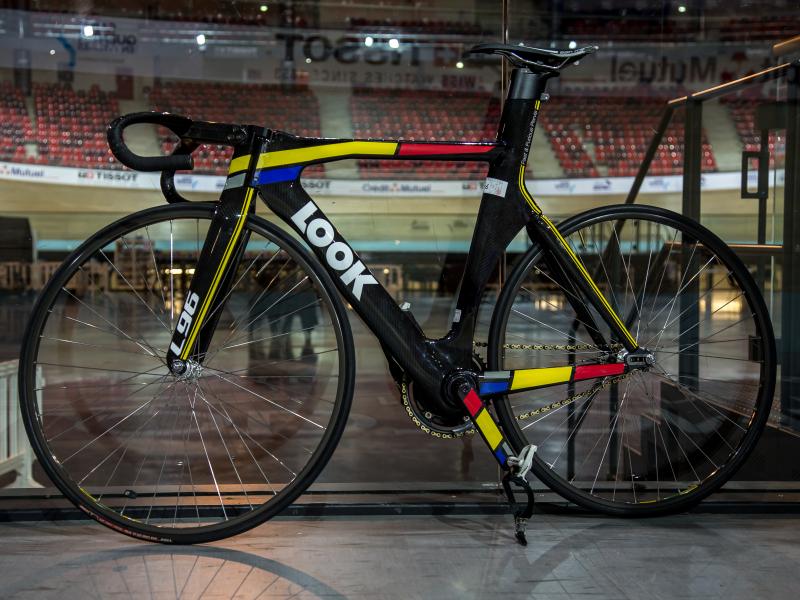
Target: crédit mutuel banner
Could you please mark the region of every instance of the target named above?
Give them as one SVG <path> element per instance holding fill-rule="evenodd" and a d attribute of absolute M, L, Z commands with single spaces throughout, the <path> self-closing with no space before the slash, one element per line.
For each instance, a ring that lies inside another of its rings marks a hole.
<path fill-rule="evenodd" d="M 74 69 L 76 73 L 121 74 L 170 80 L 188 79 L 259 83 L 301 81 L 316 86 L 497 91 L 500 71 L 497 58 L 462 59 L 462 52 L 473 44 L 488 40 L 456 35 L 380 34 L 366 31 L 294 29 L 222 25 L 5 10 L 0 10 L 0 25 L 5 32 L 0 38 L 0 67 L 13 67 L 15 51 L 28 50 L 33 69 Z M 776 64 L 764 42 L 749 46 L 738 43 L 627 44 L 618 42 L 603 48 L 598 53 L 585 59 L 583 66 L 566 70 L 560 84 L 575 82 L 586 85 L 685 87 L 695 91 Z M 532 45 L 550 43 L 539 40 L 526 40 Z"/>
<path fill-rule="evenodd" d="M 358 179 L 310 179 L 302 178 L 303 187 L 313 196 L 362 197 L 479 197 L 485 183 L 481 180 L 380 180 Z M 144 173 L 127 170 L 102 170 L 0 162 L 0 180 L 11 180 L 52 184 L 128 189 L 159 190 L 160 173 Z M 607 178 L 551 179 L 527 180 L 526 184 L 533 194 L 541 197 L 560 196 L 585 196 L 624 195 L 629 192 L 634 177 L 612 177 Z M 225 183 L 225 176 L 183 174 L 176 174 L 175 181 L 177 189 L 184 192 L 199 192 L 219 194 Z M 680 192 L 682 188 L 682 175 L 644 178 L 640 194 L 659 194 Z M 740 189 L 741 173 L 705 173 L 701 179 L 701 187 L 704 191 Z M 782 187 L 784 180 L 784 169 L 775 171 L 775 186 Z M 749 187 L 755 188 L 757 174 L 753 171 L 749 176 Z"/>

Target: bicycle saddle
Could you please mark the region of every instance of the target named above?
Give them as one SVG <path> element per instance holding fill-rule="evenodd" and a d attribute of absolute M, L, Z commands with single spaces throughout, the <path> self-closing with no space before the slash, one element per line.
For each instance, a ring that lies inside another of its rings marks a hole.
<path fill-rule="evenodd" d="M 465 54 L 498 54 L 506 57 L 514 66 L 527 68 L 535 72 L 556 72 L 565 67 L 576 62 L 585 56 L 593 53 L 599 49 L 597 46 L 588 46 L 573 50 L 553 50 L 529 47 L 522 45 L 516 45 L 496 43 L 483 43 L 473 47 Z"/>

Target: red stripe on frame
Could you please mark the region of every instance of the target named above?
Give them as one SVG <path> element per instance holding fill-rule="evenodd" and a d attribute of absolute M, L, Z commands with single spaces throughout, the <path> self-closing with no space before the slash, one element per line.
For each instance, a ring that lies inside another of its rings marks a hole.
<path fill-rule="evenodd" d="M 397 156 L 419 156 L 430 155 L 453 154 L 479 154 L 486 153 L 494 149 L 496 145 L 486 144 L 465 145 L 459 144 L 444 144 L 422 143 L 400 143 Z"/>
<path fill-rule="evenodd" d="M 624 373 L 625 365 L 621 363 L 616 364 L 607 364 L 593 365 L 577 366 L 575 369 L 574 380 L 579 380 L 595 378 L 607 376 L 618 375 Z"/>
<path fill-rule="evenodd" d="M 480 398 L 472 388 L 463 400 L 463 402 L 467 408 L 471 416 L 476 416 L 483 406 L 483 404 Z"/>

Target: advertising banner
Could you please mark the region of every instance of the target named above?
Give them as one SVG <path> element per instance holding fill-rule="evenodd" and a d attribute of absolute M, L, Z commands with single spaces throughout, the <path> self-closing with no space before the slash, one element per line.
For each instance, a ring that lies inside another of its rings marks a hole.
<path fill-rule="evenodd" d="M 14 52 L 23 49 L 30 53 L 33 69 L 56 70 L 65 66 L 77 72 L 106 74 L 124 70 L 140 77 L 259 83 L 301 82 L 316 86 L 465 90 L 497 92 L 500 74 L 498 58 L 463 59 L 463 51 L 486 39 L 460 35 L 386 33 L 341 29 L 294 29 L 137 19 L 89 15 L 75 15 L 2 9 L 0 13 L 0 28 L 22 34 L 0 36 L 0 67 L 11 68 Z M 777 64 L 777 59 L 770 56 L 768 44 L 701 42 L 671 45 L 616 42 L 583 61 L 591 68 L 566 69 L 559 83 L 623 88 L 630 86 L 700 89 Z M 528 44 L 549 47 L 550 41 L 530 39 Z"/>
<path fill-rule="evenodd" d="M 366 197 L 477 197 L 485 184 L 482 180 L 382 180 L 360 179 L 304 179 L 302 181 L 305 189 L 313 196 Z M 159 190 L 160 174 L 130 171 L 102 170 L 0 162 L 0 179 L 68 185 L 129 189 Z M 540 196 L 587 196 L 628 194 L 634 177 L 609 177 L 602 178 L 526 180 L 526 185 L 533 194 Z M 225 183 L 225 176 L 180 174 L 174 178 L 178 191 L 220 193 Z M 742 174 L 735 172 L 725 173 L 707 173 L 702 176 L 701 189 L 709 191 L 740 189 Z M 679 193 L 682 189 L 682 175 L 657 177 L 645 177 L 640 194 Z M 775 183 L 779 188 L 784 183 L 784 169 L 775 171 Z M 757 174 L 753 172 L 749 176 L 750 188 L 755 187 Z"/>

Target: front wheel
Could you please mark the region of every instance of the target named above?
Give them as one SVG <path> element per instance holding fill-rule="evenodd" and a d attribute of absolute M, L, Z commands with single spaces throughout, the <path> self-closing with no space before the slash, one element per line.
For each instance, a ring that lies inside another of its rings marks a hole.
<path fill-rule="evenodd" d="M 197 543 L 224 538 L 251 528 L 281 511 L 310 485 L 330 457 L 344 427 L 353 394 L 354 356 L 352 337 L 345 309 L 330 278 L 299 244 L 276 227 L 253 215 L 247 219 L 243 250 L 203 365 L 177 377 L 165 365 L 166 352 L 193 273 L 204 266 L 197 263 L 215 209 L 213 204 L 186 204 L 146 210 L 123 219 L 100 231 L 71 254 L 43 290 L 30 320 L 20 359 L 21 410 L 29 438 L 44 472 L 72 502 L 103 524 L 139 539 L 162 542 Z"/>
<path fill-rule="evenodd" d="M 558 228 L 638 343 L 656 357 L 653 367 L 619 376 L 555 386 L 502 397 L 495 404 L 504 431 L 517 451 L 527 444 L 538 445 L 533 471 L 543 482 L 569 500 L 589 509 L 616 515 L 658 515 L 685 510 L 724 484 L 749 455 L 766 423 L 771 407 L 776 371 L 776 353 L 772 327 L 763 298 L 745 265 L 721 239 L 695 222 L 673 212 L 648 206 L 617 206 L 597 209 L 568 220 Z M 491 371 L 611 361 L 622 346 L 593 308 L 582 314 L 583 299 L 535 245 L 516 264 L 501 294 L 492 322 L 487 360 Z M 612 348 L 597 347 L 591 328 L 595 327 Z"/>

